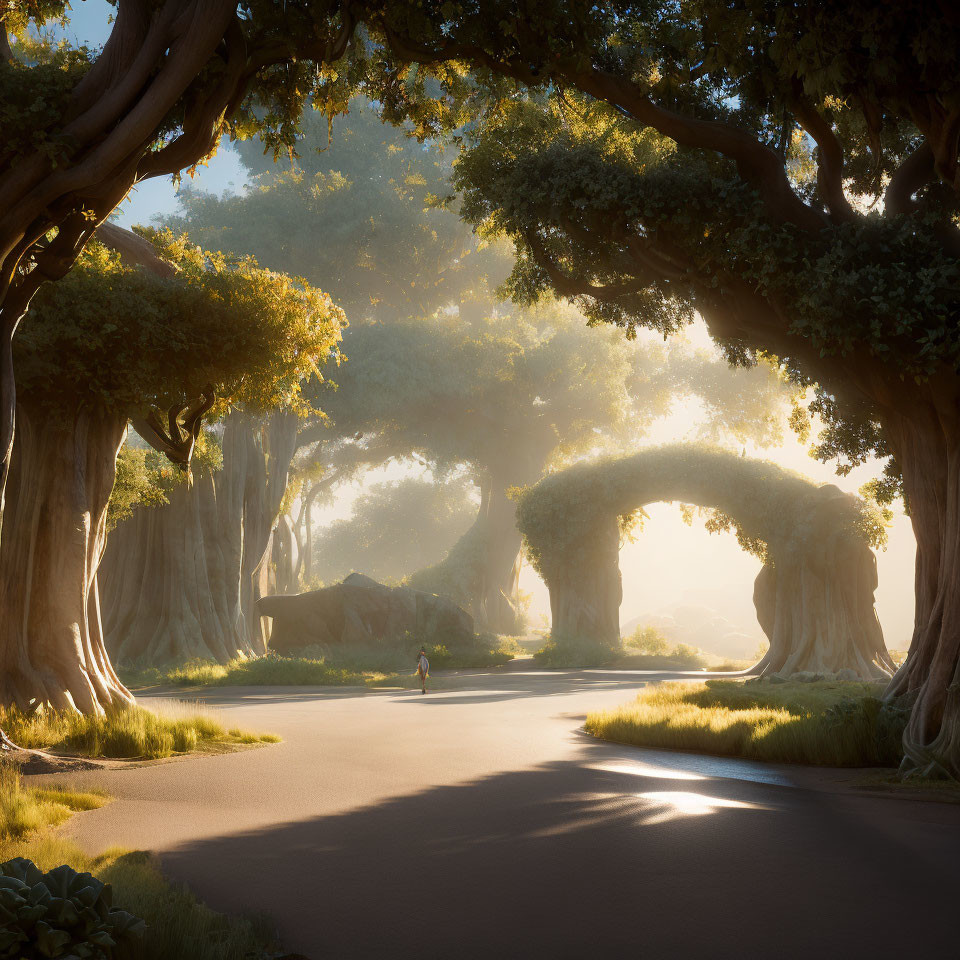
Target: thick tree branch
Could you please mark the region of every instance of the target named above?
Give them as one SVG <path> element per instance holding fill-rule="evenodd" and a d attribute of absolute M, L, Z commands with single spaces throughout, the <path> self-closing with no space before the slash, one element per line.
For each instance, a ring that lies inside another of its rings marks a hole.
<path fill-rule="evenodd" d="M 203 418 L 217 400 L 211 386 L 202 394 L 187 405 L 172 405 L 167 412 L 168 423 L 165 427 L 157 408 L 150 408 L 145 415 L 131 418 L 131 422 L 139 435 L 156 450 L 164 455 L 173 463 L 183 469 L 189 469 L 196 443 L 201 431 Z"/>
<path fill-rule="evenodd" d="M 127 267 L 141 266 L 157 276 L 170 277 L 177 275 L 177 267 L 158 256 L 155 248 L 149 241 L 131 231 L 121 228 L 110 222 L 104 222 L 96 229 L 95 238 L 119 254 L 122 261 Z"/>
<path fill-rule="evenodd" d="M 792 223 L 810 232 L 819 231 L 826 224 L 821 214 L 802 201 L 793 190 L 780 156 L 751 134 L 724 121 L 698 119 L 680 114 L 656 104 L 644 90 L 634 82 L 595 67 L 564 66 L 559 63 L 549 69 L 554 80 L 577 88 L 595 99 L 609 103 L 643 125 L 653 128 L 682 146 L 715 152 L 734 161 L 741 177 L 759 191 L 770 215 L 781 222 Z M 530 86 L 541 86 L 546 78 L 519 57 L 498 58 L 481 47 L 450 40 L 435 49 L 425 48 L 409 38 L 399 34 L 387 24 L 381 24 L 390 47 L 404 59 L 427 63 L 458 59 L 475 63 Z"/>
<path fill-rule="evenodd" d="M 922 144 L 907 157 L 892 175 L 884 195 L 884 207 L 887 212 L 894 215 L 907 215 L 917 208 L 912 196 L 935 177 L 933 152 L 928 141 L 924 140 Z"/>
<path fill-rule="evenodd" d="M 582 279 L 573 277 L 563 271 L 548 253 L 545 246 L 532 230 L 526 230 L 523 235 L 525 241 L 539 266 L 547 273 L 551 283 L 558 293 L 566 297 L 586 296 L 605 301 L 615 300 L 623 296 L 638 292 L 651 284 L 655 278 L 641 277 L 619 283 L 611 283 L 598 285 Z"/>
<path fill-rule="evenodd" d="M 817 144 L 818 152 L 818 185 L 831 217 L 836 222 L 850 222 L 857 216 L 843 192 L 843 148 L 829 122 L 822 116 L 808 97 L 803 94 L 801 84 L 796 80 L 790 106 L 798 122 Z"/>

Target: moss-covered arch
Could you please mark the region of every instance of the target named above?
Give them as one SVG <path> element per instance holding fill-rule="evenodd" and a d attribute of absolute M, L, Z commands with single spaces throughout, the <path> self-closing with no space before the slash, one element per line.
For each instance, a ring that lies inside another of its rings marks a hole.
<path fill-rule="evenodd" d="M 789 674 L 802 671 L 829 673 L 851 670 L 859 677 L 882 677 L 893 671 L 873 602 L 877 579 L 875 556 L 869 546 L 880 526 L 863 501 L 830 485 L 818 485 L 771 462 L 745 458 L 717 448 L 679 444 L 648 449 L 628 457 L 581 464 L 546 477 L 519 497 L 517 516 L 530 559 L 550 590 L 553 637 L 587 639 L 613 647 L 619 643 L 619 608 L 622 598 L 619 558 L 622 521 L 650 502 L 677 501 L 715 509 L 734 524 L 741 542 L 761 542 L 765 563 L 755 582 L 754 601 L 759 622 L 770 640 L 769 652 L 751 672 Z"/>

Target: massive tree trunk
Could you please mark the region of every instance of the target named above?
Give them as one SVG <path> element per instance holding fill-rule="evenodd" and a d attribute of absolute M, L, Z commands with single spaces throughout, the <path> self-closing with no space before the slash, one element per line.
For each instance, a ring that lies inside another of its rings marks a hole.
<path fill-rule="evenodd" d="M 451 549 L 446 558 L 434 566 L 417 572 L 410 579 L 411 587 L 451 597 L 471 613 L 480 629 L 505 634 L 516 634 L 522 630 L 523 618 L 518 592 L 522 539 L 516 525 L 514 504 L 507 496 L 508 484 L 488 476 L 481 483 L 481 502 L 476 521 Z"/>
<path fill-rule="evenodd" d="M 114 672 L 103 641 L 96 575 L 105 543 L 106 508 L 115 478 L 116 458 L 126 432 L 126 417 L 85 406 L 66 415 L 19 403 L 18 426 L 7 490 L 8 513 L 0 554 L 0 704 L 31 710 L 43 705 L 95 714 L 135 702 Z"/>
<path fill-rule="evenodd" d="M 479 629 L 504 634 L 517 634 L 523 631 L 524 619 L 519 596 L 519 578 L 522 561 L 522 538 L 517 527 L 515 502 L 507 495 L 511 488 L 522 487 L 537 481 L 541 476 L 548 452 L 555 443 L 552 435 L 548 441 L 530 441 L 518 452 L 501 451 L 497 460 L 483 474 L 480 481 L 481 501 L 476 520 L 440 563 L 415 573 L 410 579 L 410 586 L 451 597 L 472 614 Z"/>
<path fill-rule="evenodd" d="M 281 504 L 296 440 L 296 416 L 280 412 L 263 421 L 236 412 L 225 421 L 222 439 L 223 468 L 215 473 L 198 467 L 193 484 L 175 487 L 166 506 L 139 509 L 111 534 L 101 576 L 108 647 L 117 660 L 168 663 L 198 657 L 225 662 L 237 656 L 264 653 L 265 640 L 253 605 L 262 593 L 261 576 L 270 566 L 263 561 L 270 545 L 270 530 Z"/>
<path fill-rule="evenodd" d="M 0 446 L 0 524 L 14 434 L 16 403 L 11 359 L 13 334 L 41 283 L 61 278 L 72 265 L 99 222 L 104 221 L 138 180 L 175 173 L 204 157 L 213 148 L 221 132 L 224 112 L 232 112 L 246 86 L 244 39 L 234 4 L 226 0 L 167 0 L 155 16 L 146 15 L 141 5 L 120 4 L 110 37 L 92 66 L 70 92 L 63 123 L 46 132 L 66 149 L 55 160 L 42 145 L 24 154 L 14 151 L 0 171 Z M 198 96 L 189 99 L 179 133 L 159 150 L 151 149 L 172 108 L 197 80 L 205 65 L 219 61 L 223 68 Z M 22 268 L 28 255 L 36 260 L 33 269 Z M 60 232 L 47 244 L 44 239 L 55 226 Z M 9 44 L 4 25 L 3 47 L 8 58 Z"/>
<path fill-rule="evenodd" d="M 906 408 L 900 416 L 889 416 L 883 424 L 903 475 L 905 496 L 917 542 L 915 577 L 916 605 L 915 625 L 908 656 L 886 691 L 888 701 L 905 696 L 914 704 L 903 738 L 904 753 L 903 772 L 922 776 L 950 775 L 960 780 L 960 407 L 954 385 L 930 384 L 927 404 Z"/>
<path fill-rule="evenodd" d="M 168 663 L 196 657 L 223 662 L 254 651 L 245 638 L 240 607 L 239 563 L 229 562 L 239 549 L 241 516 L 239 509 L 230 510 L 230 485 L 205 468 L 195 470 L 192 484 L 182 483 L 172 490 L 169 503 L 161 508 L 141 508 L 111 533 L 100 576 L 104 608 L 104 629 L 112 656 L 119 662 Z"/>
<path fill-rule="evenodd" d="M 613 516 L 594 529 L 590 542 L 570 552 L 572 562 L 548 574 L 551 609 L 552 637 L 561 644 L 566 640 L 586 642 L 614 650 L 620 643 L 619 610 L 623 595 L 621 574 L 619 566 L 620 532 L 617 518 Z"/>
<path fill-rule="evenodd" d="M 775 674 L 786 678 L 795 673 L 837 674 L 850 670 L 858 679 L 888 679 L 895 669 L 886 649 L 873 601 L 877 578 L 875 557 L 869 549 L 853 550 L 848 543 L 840 543 L 818 563 L 805 556 L 765 565 L 755 581 L 754 600 L 758 620 L 770 642 L 768 653 L 748 672 L 762 676 Z"/>
<path fill-rule="evenodd" d="M 519 604 L 519 578 L 521 563 L 521 537 L 516 527 L 515 506 L 507 497 L 507 486 L 494 477 L 481 488 L 481 502 L 477 519 L 463 539 L 476 551 L 476 577 L 473 587 L 472 609 L 480 627 L 499 633 L 512 634 L 522 632 L 523 614 Z"/>

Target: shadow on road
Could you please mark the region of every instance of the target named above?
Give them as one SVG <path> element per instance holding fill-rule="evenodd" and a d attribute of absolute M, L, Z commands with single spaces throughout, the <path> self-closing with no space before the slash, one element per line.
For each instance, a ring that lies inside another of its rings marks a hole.
<path fill-rule="evenodd" d="M 190 844 L 163 855 L 165 869 L 186 880 L 215 908 L 260 910 L 278 919 L 289 946 L 315 958 L 601 958 L 625 955 L 652 958 L 764 958 L 946 956 L 955 948 L 955 866 L 960 849 L 956 810 L 932 815 L 918 808 L 941 805 L 908 804 L 893 841 L 864 812 L 870 805 L 885 803 L 672 771 L 632 761 L 640 754 L 625 750 L 611 761 L 610 745 L 584 743 L 576 758 L 448 786 L 424 785 L 423 791 L 333 815 Z M 925 854 L 927 839 L 937 836 L 939 845 Z"/>
<path fill-rule="evenodd" d="M 593 690 L 623 690 L 626 696 L 637 691 L 648 682 L 679 679 L 709 679 L 710 675 L 641 671 L 599 670 L 540 671 L 458 671 L 438 672 L 428 687 L 428 696 L 422 696 L 419 689 L 309 686 L 243 686 L 151 689 L 139 694 L 142 699 L 196 700 L 213 705 L 304 702 L 365 697 L 403 698 L 416 705 L 435 705 L 492 702 L 521 698 L 557 696 Z"/>

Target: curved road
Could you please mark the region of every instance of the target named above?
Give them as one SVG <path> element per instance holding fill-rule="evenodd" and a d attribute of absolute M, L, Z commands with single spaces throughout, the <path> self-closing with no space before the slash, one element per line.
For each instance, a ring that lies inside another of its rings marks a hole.
<path fill-rule="evenodd" d="M 288 948 L 314 959 L 369 958 L 654 958 L 956 957 L 957 865 L 960 861 L 960 805 L 877 796 L 850 788 L 855 774 L 804 771 L 627 748 L 594 741 L 580 731 L 586 711 L 625 702 L 643 682 L 669 676 L 605 671 L 528 672 L 521 663 L 509 669 L 448 675 L 426 698 L 417 691 L 304 688 L 234 688 L 204 691 L 201 698 L 229 724 L 282 734 L 283 744 L 238 753 L 75 775 L 75 783 L 101 783 L 118 801 L 72 819 L 69 831 L 91 852 L 112 844 L 158 851 L 168 874 L 184 880 L 215 909 L 264 912 L 276 919 Z M 184 693 L 143 699 L 152 705 Z"/>

